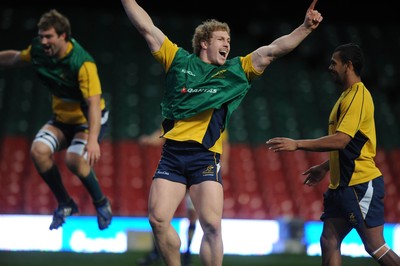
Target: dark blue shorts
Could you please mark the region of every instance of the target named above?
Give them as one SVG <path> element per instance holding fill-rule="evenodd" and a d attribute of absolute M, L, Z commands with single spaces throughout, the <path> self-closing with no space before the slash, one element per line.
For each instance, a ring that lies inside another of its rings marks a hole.
<path fill-rule="evenodd" d="M 76 133 L 81 132 L 87 132 L 88 130 L 88 125 L 86 124 L 67 124 L 57 121 L 55 116 L 53 114 L 53 117 L 46 123 L 56 127 L 62 131 L 66 140 L 68 146 L 71 144 L 74 137 Z M 101 126 L 100 131 L 98 138 L 98 142 L 100 143 L 104 135 L 106 130 L 108 127 L 108 120 L 109 112 L 107 109 L 103 109 L 105 110 L 102 110 Z"/>
<path fill-rule="evenodd" d="M 222 184 L 220 169 L 220 154 L 212 152 L 208 150 L 198 143 L 173 141 L 171 140 L 166 140 L 162 150 L 161 158 L 153 178 L 162 178 L 181 183 L 189 186 L 209 180 L 218 182 Z"/>
<path fill-rule="evenodd" d="M 356 228 L 364 223 L 369 227 L 376 227 L 385 223 L 384 218 L 384 184 L 383 175 L 368 182 L 348 187 L 340 187 L 336 189 L 328 189 L 324 194 L 324 211 L 321 217 L 322 222 L 326 218 L 335 218 L 339 217 L 347 219 L 350 225 Z"/>

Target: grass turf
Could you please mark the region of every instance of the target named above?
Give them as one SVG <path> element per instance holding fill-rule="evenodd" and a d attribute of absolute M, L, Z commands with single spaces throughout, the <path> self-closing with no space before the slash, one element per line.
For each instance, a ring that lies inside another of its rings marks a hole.
<path fill-rule="evenodd" d="M 0 251 L 0 265 L 3 266 L 89 266 L 108 266 L 112 265 L 119 266 L 132 266 L 136 265 L 136 261 L 140 258 L 146 255 L 146 253 L 140 252 L 112 253 L 85 253 L 63 252 L 36 252 L 18 251 Z M 247 256 L 225 255 L 223 266 L 238 266 L 242 265 L 249 266 L 267 265 L 272 266 L 316 266 L 321 265 L 321 257 L 317 256 L 298 255 L 288 254 L 275 254 L 263 256 Z M 351 266 L 369 266 L 378 265 L 372 258 L 354 258 L 344 256 L 342 260 L 342 265 Z M 193 255 L 193 266 L 201 266 L 199 259 L 197 255 Z M 153 265 L 163 265 L 161 262 Z"/>

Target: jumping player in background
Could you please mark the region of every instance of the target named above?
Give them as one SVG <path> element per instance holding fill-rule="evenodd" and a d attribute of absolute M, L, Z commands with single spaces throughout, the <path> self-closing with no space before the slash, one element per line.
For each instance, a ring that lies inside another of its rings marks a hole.
<path fill-rule="evenodd" d="M 192 40 L 193 54 L 173 43 L 154 23 L 146 11 L 134 0 L 121 0 L 128 17 L 132 23 L 145 40 L 153 56 L 163 66 L 166 76 L 166 87 L 161 105 L 163 118 L 162 127 L 162 135 L 166 140 L 162 150 L 162 155 L 152 182 L 149 195 L 149 221 L 152 228 L 155 241 L 164 263 L 170 266 L 180 265 L 180 238 L 171 224 L 174 214 L 188 191 L 193 202 L 203 233 L 199 253 L 202 264 L 220 266 L 223 262 L 223 246 L 221 225 L 223 210 L 223 183 L 221 173 L 220 157 L 223 152 L 222 134 L 228 126 L 231 115 L 241 102 L 250 88 L 253 80 L 261 75 L 274 60 L 287 54 L 293 50 L 318 27 L 323 18 L 314 8 L 315 1 L 308 7 L 303 23 L 290 33 L 275 40 L 268 45 L 262 46 L 244 56 L 238 56 L 228 60 L 231 45 L 230 28 L 227 24 L 214 19 L 206 20 L 196 28 Z"/>
<path fill-rule="evenodd" d="M 101 85 L 94 59 L 71 35 L 71 26 L 67 17 L 53 9 L 42 15 L 38 23 L 38 36 L 34 38 L 28 48 L 22 51 L 12 50 L 0 51 L 0 67 L 20 67 L 31 66 L 36 72 L 43 83 L 51 93 L 53 116 L 37 133 L 31 147 L 31 157 L 39 174 L 49 187 L 57 200 L 58 206 L 54 212 L 50 230 L 57 229 L 62 226 L 68 216 L 78 213 L 78 206 L 70 196 L 63 184 L 61 175 L 54 161 L 53 153 L 66 149 L 65 161 L 69 170 L 79 178 L 90 195 L 97 213 L 98 226 L 100 230 L 106 229 L 110 224 L 112 219 L 112 213 L 110 201 L 103 193 L 93 167 L 101 157 L 100 142 L 107 124 L 109 113 L 102 95 Z"/>

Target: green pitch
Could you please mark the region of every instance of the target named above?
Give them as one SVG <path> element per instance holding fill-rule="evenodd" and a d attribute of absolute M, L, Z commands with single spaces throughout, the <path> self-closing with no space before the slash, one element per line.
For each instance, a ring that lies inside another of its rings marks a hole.
<path fill-rule="evenodd" d="M 0 251 L 0 265 L 3 266 L 108 266 L 112 265 L 119 266 L 135 266 L 137 259 L 145 255 L 145 253 L 134 252 L 120 253 L 92 253 L 46 252 L 12 252 Z M 295 255 L 289 254 L 281 254 L 277 255 L 257 256 L 241 256 L 225 255 L 223 266 L 266 266 L 317 266 L 321 265 L 321 258 L 317 256 Z M 342 264 L 348 266 L 369 266 L 378 265 L 375 261 L 369 258 L 361 258 L 343 257 Z M 201 266 L 199 259 L 197 255 L 193 255 L 193 266 Z M 154 265 L 163 265 L 160 263 Z"/>

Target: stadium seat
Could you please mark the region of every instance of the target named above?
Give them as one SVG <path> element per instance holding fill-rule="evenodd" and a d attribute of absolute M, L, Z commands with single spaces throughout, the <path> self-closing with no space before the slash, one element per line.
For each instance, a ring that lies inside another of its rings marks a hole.
<path fill-rule="evenodd" d="M 2 139 L 0 151 L 0 213 L 23 213 L 23 200 L 25 176 L 27 172 L 26 165 L 30 160 L 29 153 L 29 142 L 27 139 L 20 137 L 8 137 Z"/>
<path fill-rule="evenodd" d="M 114 205 L 116 206 L 115 210 L 117 214 L 121 215 L 136 216 L 143 216 L 147 215 L 147 199 L 149 187 L 146 182 L 144 174 L 145 172 L 145 163 L 140 145 L 136 142 L 131 140 L 124 140 L 126 141 L 121 141 L 115 144 L 116 156 L 115 164 L 116 194 Z"/>

